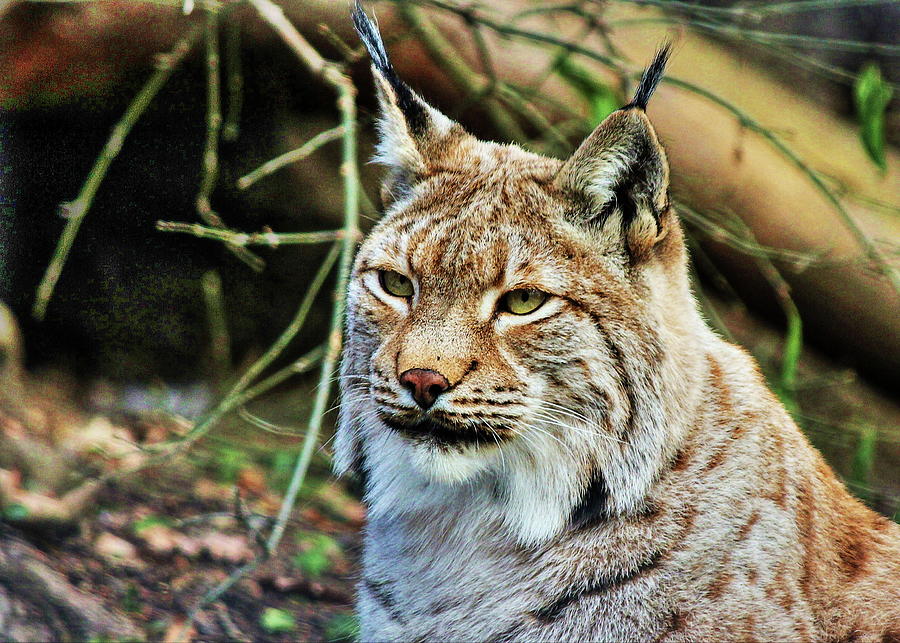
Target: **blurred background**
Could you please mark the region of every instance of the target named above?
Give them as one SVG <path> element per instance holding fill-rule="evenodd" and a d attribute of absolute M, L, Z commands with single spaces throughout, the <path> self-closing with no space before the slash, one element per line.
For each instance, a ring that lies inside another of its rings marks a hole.
<path fill-rule="evenodd" d="M 341 283 L 358 226 L 364 232 L 379 218 L 379 169 L 371 165 L 374 96 L 367 62 L 349 23 L 349 2 L 329 0 L 72 1 L 0 2 L 0 548 L 0 628 L 17 640 L 78 636 L 279 640 L 352 638 L 353 569 L 364 513 L 357 494 L 329 474 L 335 344 L 326 341 L 340 322 Z M 482 138 L 515 142 L 540 153 L 564 157 L 606 114 L 627 102 L 643 66 L 663 39 L 675 42 L 670 72 L 647 111 L 669 153 L 674 196 L 689 236 L 697 297 L 711 326 L 751 351 L 790 412 L 858 496 L 895 520 L 900 512 L 900 215 L 898 78 L 900 74 L 900 4 L 874 0 L 807 0 L 760 2 L 628 0 L 386 1 L 365 4 L 377 17 L 398 72 L 429 101 Z M 336 92 L 356 90 L 355 113 L 339 110 Z M 40 572 L 16 566 L 16 558 L 42 561 Z M 234 583 L 221 599 L 206 592 L 223 582 Z M 335 82 L 317 56 L 351 80 Z M 340 168 L 349 153 L 360 176 Z"/>

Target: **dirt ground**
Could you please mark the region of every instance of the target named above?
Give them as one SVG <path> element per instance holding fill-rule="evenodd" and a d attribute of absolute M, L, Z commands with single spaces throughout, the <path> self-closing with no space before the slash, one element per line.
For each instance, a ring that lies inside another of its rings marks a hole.
<path fill-rule="evenodd" d="M 171 436 L 180 426 L 162 414 L 99 414 L 82 406 L 64 390 L 72 383 L 54 373 L 35 377 L 14 416 L 0 409 L 0 432 L 6 447 L 17 438 L 41 458 L 12 460 L 8 447 L 0 458 L 0 497 L 3 506 L 0 539 L 11 536 L 27 542 L 45 555 L 41 559 L 73 587 L 134 624 L 140 640 L 245 640 L 249 641 L 352 640 L 356 627 L 352 612 L 354 578 L 365 511 L 355 495 L 331 474 L 323 451 L 317 455 L 277 553 L 229 590 L 222 599 L 200 609 L 187 629 L 185 619 L 207 592 L 263 550 L 264 537 L 282 502 L 280 494 L 300 439 L 271 436 L 235 423 L 225 423 L 220 433 L 197 444 L 188 455 L 103 486 L 76 517 L 58 516 L 57 504 L 69 500 L 74 470 L 94 476 L 134 465 L 141 451 L 128 448 L 117 451 L 117 442 L 147 446 Z M 291 393 L 273 395 L 276 400 Z"/>

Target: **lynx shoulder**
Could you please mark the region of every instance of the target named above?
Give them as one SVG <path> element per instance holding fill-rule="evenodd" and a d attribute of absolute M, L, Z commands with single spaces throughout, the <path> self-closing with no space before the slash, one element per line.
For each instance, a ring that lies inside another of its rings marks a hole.
<path fill-rule="evenodd" d="M 664 48 L 649 66 L 631 103 L 611 115 L 564 161 L 537 156 L 514 146 L 480 141 L 421 99 L 394 72 L 376 28 L 357 5 L 353 20 L 370 53 L 381 106 L 379 159 L 389 170 L 383 187 L 386 214 L 360 247 L 349 286 L 347 335 L 342 365 L 342 407 L 336 443 L 336 469 L 363 477 L 369 514 L 358 600 L 363 640 L 842 641 L 900 641 L 900 528 L 853 499 L 768 390 L 752 358 L 707 329 L 689 288 L 683 232 L 669 199 L 667 157 L 644 110 L 667 62 Z"/>

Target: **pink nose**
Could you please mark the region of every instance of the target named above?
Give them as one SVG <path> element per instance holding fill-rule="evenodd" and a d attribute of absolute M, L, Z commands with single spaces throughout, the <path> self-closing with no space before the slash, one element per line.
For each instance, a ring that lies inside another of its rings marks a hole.
<path fill-rule="evenodd" d="M 399 376 L 399 380 L 402 385 L 410 390 L 417 404 L 424 409 L 428 409 L 440 394 L 451 386 L 445 376 L 433 370 L 414 368 L 405 371 Z"/>

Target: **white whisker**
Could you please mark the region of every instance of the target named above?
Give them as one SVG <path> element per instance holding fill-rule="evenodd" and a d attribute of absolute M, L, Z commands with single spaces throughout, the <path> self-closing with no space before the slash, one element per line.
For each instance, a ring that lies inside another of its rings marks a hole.
<path fill-rule="evenodd" d="M 572 409 L 556 403 L 550 402 L 546 400 L 540 400 L 539 405 L 548 409 L 561 413 L 590 424 L 591 420 L 587 416 Z"/>
<path fill-rule="evenodd" d="M 569 431 L 592 437 L 597 437 L 619 443 L 624 444 L 624 441 L 601 431 L 594 431 L 574 426 L 563 421 L 559 418 L 553 415 L 543 412 L 538 411 L 533 414 L 535 418 L 539 420 Z"/>
<path fill-rule="evenodd" d="M 559 438 L 548 431 L 547 430 L 532 424 L 528 424 L 530 430 L 536 431 L 540 434 L 546 435 L 548 437 L 554 440 L 567 450 L 574 459 L 576 455 L 573 449 Z"/>

